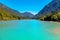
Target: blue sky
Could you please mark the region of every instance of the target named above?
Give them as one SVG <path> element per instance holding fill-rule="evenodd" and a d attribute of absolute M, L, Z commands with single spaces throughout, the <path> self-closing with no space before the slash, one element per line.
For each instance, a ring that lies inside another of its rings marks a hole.
<path fill-rule="evenodd" d="M 4 4 L 9 7 L 19 11 L 20 12 L 25 12 L 25 11 L 33 13 L 34 15 L 38 13 L 39 11 L 43 9 L 44 6 L 48 4 L 48 3 L 52 1 L 53 0 L 0 0 L 0 2 Z"/>

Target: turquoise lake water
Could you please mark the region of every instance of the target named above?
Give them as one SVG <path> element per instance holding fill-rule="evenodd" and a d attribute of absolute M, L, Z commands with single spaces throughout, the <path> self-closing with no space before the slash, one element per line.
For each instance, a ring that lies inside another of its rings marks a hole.
<path fill-rule="evenodd" d="M 60 31 L 59 31 L 55 33 L 55 31 L 53 31 L 53 29 L 58 27 L 59 28 L 60 27 L 60 23 L 57 23 L 47 22 L 36 20 L 15 20 L 17 21 L 13 20 L 15 21 L 8 21 L 0 22 L 0 40 L 60 40 Z M 56 31 L 57 31 L 57 30 L 56 29 Z"/>

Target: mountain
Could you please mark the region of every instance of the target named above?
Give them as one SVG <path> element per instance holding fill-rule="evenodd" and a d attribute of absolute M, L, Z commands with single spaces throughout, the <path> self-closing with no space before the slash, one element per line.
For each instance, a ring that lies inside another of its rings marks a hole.
<path fill-rule="evenodd" d="M 23 12 L 25 13 L 20 14 L 26 18 L 32 18 L 34 15 L 32 13 L 28 12 Z"/>
<path fill-rule="evenodd" d="M 60 11 L 60 0 L 54 0 L 47 5 L 40 11 L 39 12 L 36 16 L 35 14 L 35 18 L 39 18 L 44 15 L 51 14 L 57 11 Z"/>
<path fill-rule="evenodd" d="M 38 14 L 34 16 L 37 20 L 38 19 L 46 21 L 60 21 L 60 0 L 54 0 L 51 2 L 42 9 Z"/>
<path fill-rule="evenodd" d="M 17 11 L 13 9 L 12 9 L 1 3 L 0 4 L 0 20 L 15 20 L 20 19 L 24 19 L 24 17 L 19 14 L 21 13 Z"/>

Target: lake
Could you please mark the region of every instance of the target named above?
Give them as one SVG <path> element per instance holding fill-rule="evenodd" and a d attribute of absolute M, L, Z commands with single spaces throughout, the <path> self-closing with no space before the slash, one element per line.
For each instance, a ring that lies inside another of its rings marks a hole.
<path fill-rule="evenodd" d="M 0 24 L 0 40 L 60 40 L 60 23 L 54 22 L 48 22 L 36 20 L 14 20 L 12 21 L 1 21 Z"/>

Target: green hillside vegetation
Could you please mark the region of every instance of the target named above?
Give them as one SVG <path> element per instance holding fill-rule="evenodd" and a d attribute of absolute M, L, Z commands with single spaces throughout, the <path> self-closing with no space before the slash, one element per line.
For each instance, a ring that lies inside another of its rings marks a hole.
<path fill-rule="evenodd" d="M 23 16 L 19 15 L 19 16 L 15 14 L 14 13 L 14 12 L 9 11 L 9 8 L 8 10 L 2 7 L 0 7 L 0 20 L 16 20 L 25 19 Z"/>
<path fill-rule="evenodd" d="M 60 21 L 60 12 L 53 12 L 55 13 L 45 15 L 40 17 L 40 20 L 45 21 Z"/>

